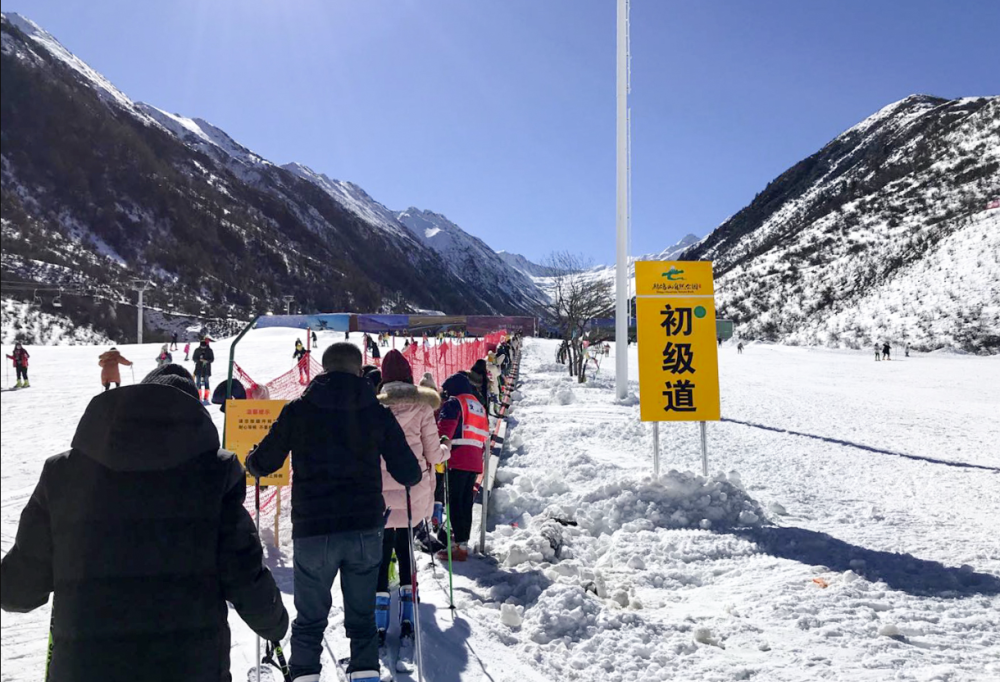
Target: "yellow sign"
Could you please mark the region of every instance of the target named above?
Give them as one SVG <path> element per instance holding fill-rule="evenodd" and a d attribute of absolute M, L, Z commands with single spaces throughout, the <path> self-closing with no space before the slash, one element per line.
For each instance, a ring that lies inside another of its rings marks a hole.
<path fill-rule="evenodd" d="M 716 421 L 720 419 L 720 399 L 714 294 L 714 281 L 711 262 L 670 262 L 636 261 L 637 323 L 640 381 L 640 412 L 642 421 Z"/>
<path fill-rule="evenodd" d="M 276 420 L 287 401 L 279 400 L 228 400 L 226 404 L 225 436 L 226 442 L 226 449 L 236 454 L 240 462 L 245 465 L 246 458 L 256 445 L 260 443 L 269 431 L 272 423 Z M 286 459 L 283 467 L 272 475 L 261 479 L 261 485 L 272 486 L 290 486 L 290 460 Z M 248 485 L 254 483 L 253 479 L 248 475 Z"/>

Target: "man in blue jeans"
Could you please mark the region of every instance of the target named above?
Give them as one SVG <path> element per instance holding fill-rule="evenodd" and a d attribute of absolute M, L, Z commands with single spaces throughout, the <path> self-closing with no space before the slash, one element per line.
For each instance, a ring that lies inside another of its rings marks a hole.
<path fill-rule="evenodd" d="M 291 671 L 294 682 L 319 682 L 323 641 L 332 602 L 331 589 L 336 576 L 340 573 L 345 613 L 345 630 L 351 642 L 351 662 L 347 672 L 352 682 L 378 682 L 380 669 L 374 611 L 377 576 L 381 560 L 385 510 L 382 495 L 381 457 L 393 479 L 409 487 L 421 481 L 421 469 L 392 413 L 379 403 L 371 383 L 361 377 L 363 356 L 357 346 L 341 342 L 328 348 L 323 356 L 324 373 L 314 379 L 302 397 L 286 405 L 266 436 L 247 459 L 247 470 L 257 478 L 277 471 L 291 452 L 294 477 L 292 500 L 296 618 L 292 625 Z"/>

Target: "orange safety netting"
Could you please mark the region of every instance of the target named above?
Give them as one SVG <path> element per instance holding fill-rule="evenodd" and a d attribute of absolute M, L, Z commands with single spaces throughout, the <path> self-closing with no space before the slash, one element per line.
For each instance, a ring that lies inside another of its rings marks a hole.
<path fill-rule="evenodd" d="M 426 347 L 422 342 L 412 344 L 401 351 L 411 366 L 414 378 L 418 382 L 423 375 L 429 372 L 439 387 L 450 376 L 462 370 L 469 370 L 480 359 L 484 358 L 501 343 L 507 333 L 497 332 L 482 338 L 448 340 L 436 345 L 428 340 Z M 257 384 L 238 364 L 233 363 L 233 378 L 241 381 L 249 399 L 293 400 L 300 397 L 311 379 L 323 372 L 322 365 L 309 353 L 298 362 L 295 367 L 264 385 Z M 274 488 L 261 492 L 261 523 L 263 530 L 270 527 L 277 512 L 277 497 L 281 494 L 283 510 L 290 509 L 291 486 L 283 488 Z M 252 514 L 256 506 L 254 488 L 248 488 L 245 506 Z M 365 364 L 380 364 L 380 360 L 372 360 L 367 346 L 364 351 Z"/>
<path fill-rule="evenodd" d="M 323 371 L 322 365 L 309 353 L 305 356 L 290 370 L 262 386 L 256 383 L 239 365 L 234 363 L 234 379 L 238 379 L 243 385 L 246 390 L 248 399 L 293 400 L 300 397 L 311 380 Z"/>
<path fill-rule="evenodd" d="M 471 369 L 478 360 L 485 358 L 491 350 L 495 350 L 507 333 L 496 332 L 482 338 L 470 339 L 450 339 L 436 344 L 430 340 L 414 342 L 400 351 L 410 364 L 414 379 L 417 383 L 425 373 L 431 373 L 436 385 L 440 387 L 446 379 L 458 372 Z M 371 359 L 369 348 L 365 347 L 365 364 L 380 365 L 380 359 Z"/>

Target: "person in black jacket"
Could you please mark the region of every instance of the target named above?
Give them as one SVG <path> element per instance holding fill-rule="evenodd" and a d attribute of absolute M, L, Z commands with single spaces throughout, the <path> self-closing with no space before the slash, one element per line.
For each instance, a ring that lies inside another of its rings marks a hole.
<path fill-rule="evenodd" d="M 351 641 L 351 661 L 348 671 L 356 681 L 379 680 L 378 643 L 374 609 L 378 571 L 381 563 L 385 508 L 382 495 L 382 458 L 391 477 L 404 486 L 417 485 L 422 476 L 420 467 L 392 413 L 378 402 L 373 385 L 362 377 L 362 353 L 355 345 L 337 342 L 323 354 L 324 373 L 314 379 L 301 398 L 285 406 L 269 432 L 247 459 L 247 467 L 253 477 L 263 477 L 280 469 L 291 452 L 294 478 L 292 505 L 296 618 L 292 625 L 291 679 L 319 679 L 324 635 L 332 602 L 331 586 L 340 573 L 345 613 L 345 629 Z"/>
<path fill-rule="evenodd" d="M 203 404 L 209 404 L 210 386 L 210 381 L 212 369 L 212 364 L 214 361 L 214 352 L 209 344 L 210 340 L 206 337 L 201 342 L 199 346 L 194 352 L 192 359 L 195 365 L 194 376 L 197 387 L 199 393 L 199 397 Z"/>
<path fill-rule="evenodd" d="M 4 611 L 24 613 L 42 607 L 54 593 L 49 680 L 61 682 L 230 682 L 230 638 L 227 601 L 252 629 L 269 641 L 281 641 L 288 629 L 288 616 L 273 578 L 262 562 L 262 548 L 253 522 L 243 505 L 246 492 L 245 472 L 233 454 L 220 450 L 217 430 L 198 398 L 191 375 L 182 367 L 171 365 L 152 372 L 142 383 L 98 395 L 90 402 L 73 438 L 71 450 L 46 461 L 38 484 L 21 517 L 15 544 L 0 566 L 0 604 Z"/>

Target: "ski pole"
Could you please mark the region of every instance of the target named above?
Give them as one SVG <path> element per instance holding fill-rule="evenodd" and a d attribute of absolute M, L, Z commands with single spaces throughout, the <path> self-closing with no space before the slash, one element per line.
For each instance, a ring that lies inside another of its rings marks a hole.
<path fill-rule="evenodd" d="M 258 541 L 260 536 L 260 512 L 261 508 L 260 497 L 260 478 L 255 476 L 255 522 Z M 257 663 L 256 682 L 261 682 L 261 664 L 262 660 L 261 649 L 261 638 L 258 633 L 256 636 L 256 659 Z"/>
<path fill-rule="evenodd" d="M 418 574 L 414 544 L 412 510 L 410 489 L 408 485 L 406 489 L 409 551 L 411 568 L 411 584 L 414 612 L 414 629 L 416 649 L 417 672 L 419 682 L 423 682 L 423 665 L 421 635 L 419 611 Z"/>
<path fill-rule="evenodd" d="M 448 561 L 449 585 L 449 607 L 453 614 L 455 610 L 453 587 L 452 531 L 451 525 L 450 506 L 450 486 L 449 482 L 450 476 L 450 468 L 446 463 L 445 468 L 444 488 L 445 486 L 445 503 L 447 547 Z"/>

